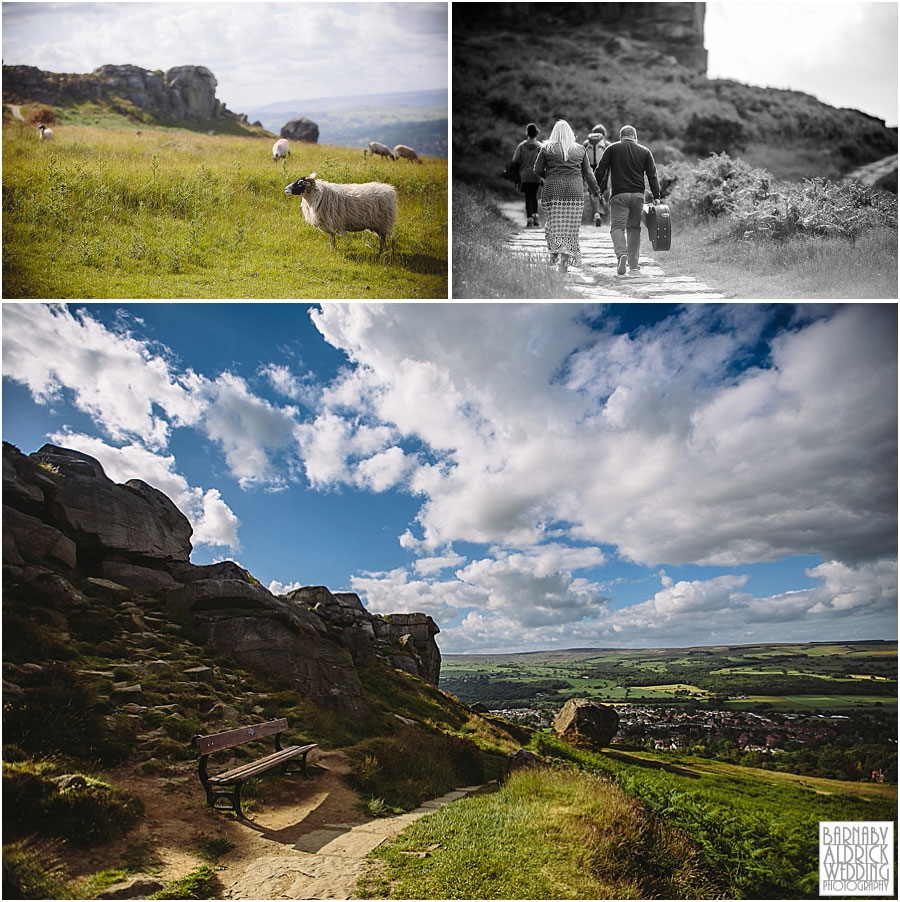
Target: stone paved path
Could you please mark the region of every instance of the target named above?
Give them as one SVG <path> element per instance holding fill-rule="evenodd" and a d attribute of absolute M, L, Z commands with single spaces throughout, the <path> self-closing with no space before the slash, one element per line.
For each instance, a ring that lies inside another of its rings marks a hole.
<path fill-rule="evenodd" d="M 358 824 L 339 823 L 327 824 L 302 835 L 295 844 L 277 853 L 254 860 L 231 888 L 229 895 L 234 899 L 265 899 L 269 900 L 292 899 L 350 899 L 366 866 L 365 859 L 370 852 L 420 818 L 483 787 L 465 787 L 425 803 L 419 808 L 405 814 Z"/>
<path fill-rule="evenodd" d="M 664 253 L 655 256 L 649 245 L 645 228 L 642 237 L 642 251 L 639 259 L 641 274 L 616 276 L 616 264 L 609 227 L 583 226 L 580 230 L 580 244 L 582 252 L 582 266 L 578 268 L 570 267 L 565 277 L 566 286 L 586 299 L 631 298 L 645 300 L 709 300 L 726 298 L 724 294 L 692 277 L 667 275 L 661 263 Z M 528 228 L 523 225 L 524 207 L 523 202 L 501 202 L 499 206 L 503 215 L 518 227 L 508 240 L 508 246 L 513 253 L 532 258 L 538 265 L 549 266 L 549 259 L 543 228 Z"/>
<path fill-rule="evenodd" d="M 882 177 L 898 169 L 898 155 L 894 154 L 859 168 L 847 174 L 844 178 L 845 181 L 853 180 L 862 182 L 865 185 L 871 187 Z"/>

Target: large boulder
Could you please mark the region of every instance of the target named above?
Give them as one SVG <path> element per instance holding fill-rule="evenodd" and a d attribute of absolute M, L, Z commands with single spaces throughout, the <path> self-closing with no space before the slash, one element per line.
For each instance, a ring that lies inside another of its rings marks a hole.
<path fill-rule="evenodd" d="M 192 528 L 188 520 L 164 494 L 141 480 L 133 479 L 123 484 L 116 484 L 105 475 L 99 462 L 87 454 L 47 444 L 32 456 L 56 475 L 53 497 L 53 518 L 57 526 L 78 544 L 80 564 L 90 558 L 100 559 L 120 554 L 128 555 L 131 560 L 187 561 L 190 557 Z"/>
<path fill-rule="evenodd" d="M 318 141 L 319 131 L 318 125 L 307 118 L 300 116 L 292 119 L 283 126 L 280 133 L 280 137 L 304 142 L 315 143 Z"/>
<path fill-rule="evenodd" d="M 599 749 L 608 745 L 618 730 L 619 718 L 614 709 L 589 699 L 580 698 L 568 700 L 553 721 L 553 729 L 560 738 L 574 746 L 587 749 Z"/>

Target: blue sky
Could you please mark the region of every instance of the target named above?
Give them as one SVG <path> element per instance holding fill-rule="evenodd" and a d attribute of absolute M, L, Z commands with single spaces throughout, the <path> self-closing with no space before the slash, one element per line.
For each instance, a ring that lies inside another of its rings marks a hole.
<path fill-rule="evenodd" d="M 359 593 L 373 612 L 425 611 L 438 621 L 443 652 L 493 652 L 581 646 L 656 647 L 770 641 L 897 637 L 897 309 L 893 304 L 805 305 L 336 304 L 112 303 L 56 305 L 3 304 L 3 438 L 29 454 L 48 440 L 92 454 L 116 482 L 139 477 L 167 493 L 193 523 L 195 563 L 232 558 L 277 592 L 309 583 Z"/>
<path fill-rule="evenodd" d="M 406 2 L 154 2 L 29 2 L 3 2 L 3 63 L 25 64 L 51 71 L 85 73 L 105 64 L 132 64 L 152 70 L 184 65 L 206 65 L 218 79 L 217 97 L 237 114 L 275 101 L 444 88 L 448 85 L 447 3 Z"/>

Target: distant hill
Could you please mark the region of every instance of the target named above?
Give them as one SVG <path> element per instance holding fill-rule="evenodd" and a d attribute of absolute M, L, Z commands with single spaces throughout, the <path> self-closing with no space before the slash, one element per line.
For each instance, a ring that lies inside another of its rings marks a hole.
<path fill-rule="evenodd" d="M 764 88 L 706 76 L 699 57 L 680 61 L 665 28 L 658 32 L 628 21 L 606 21 L 598 8 L 627 7 L 642 12 L 644 7 L 681 7 L 685 4 L 580 4 L 578 21 L 559 15 L 558 4 L 534 4 L 527 15 L 510 15 L 489 19 L 469 12 L 476 4 L 454 4 L 453 35 L 454 178 L 473 182 L 490 183 L 509 158 L 529 122 L 537 123 L 546 139 L 556 119 L 566 118 L 582 141 L 595 123 L 603 123 L 613 136 L 624 123 L 636 125 L 640 140 L 653 148 L 657 162 L 724 151 L 769 169 L 778 177 L 797 179 L 806 176 L 838 177 L 854 168 L 897 152 L 897 131 L 880 120 L 856 110 L 834 108 L 802 92 Z M 494 4 L 505 9 L 518 4 Z"/>
<path fill-rule="evenodd" d="M 277 134 L 285 123 L 292 118 L 304 116 L 314 120 L 319 127 L 319 142 L 354 147 L 364 147 L 373 140 L 392 146 L 401 143 L 414 147 L 419 153 L 446 158 L 448 150 L 448 94 L 446 90 L 418 91 L 372 94 L 281 101 L 255 108 L 247 116 L 252 121 L 259 120 L 267 130 Z"/>

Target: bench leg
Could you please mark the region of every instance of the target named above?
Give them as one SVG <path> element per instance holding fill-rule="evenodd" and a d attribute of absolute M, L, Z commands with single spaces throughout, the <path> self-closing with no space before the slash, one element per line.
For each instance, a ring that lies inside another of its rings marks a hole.
<path fill-rule="evenodd" d="M 244 817 L 241 807 L 241 795 L 242 783 L 236 783 L 230 791 L 220 790 L 215 790 L 209 787 L 206 788 L 207 798 L 207 806 L 218 811 L 225 811 L 232 810 L 240 818 Z M 227 801 L 227 806 L 221 806 L 216 803 L 221 800 Z"/>
<path fill-rule="evenodd" d="M 300 767 L 300 773 L 306 777 L 310 777 L 310 775 L 307 766 L 307 758 L 308 752 L 304 752 L 299 759 Z M 298 759 L 293 759 L 286 762 L 281 766 L 281 772 L 283 775 L 287 775 L 291 773 L 296 773 L 297 771 L 291 769 Z"/>

